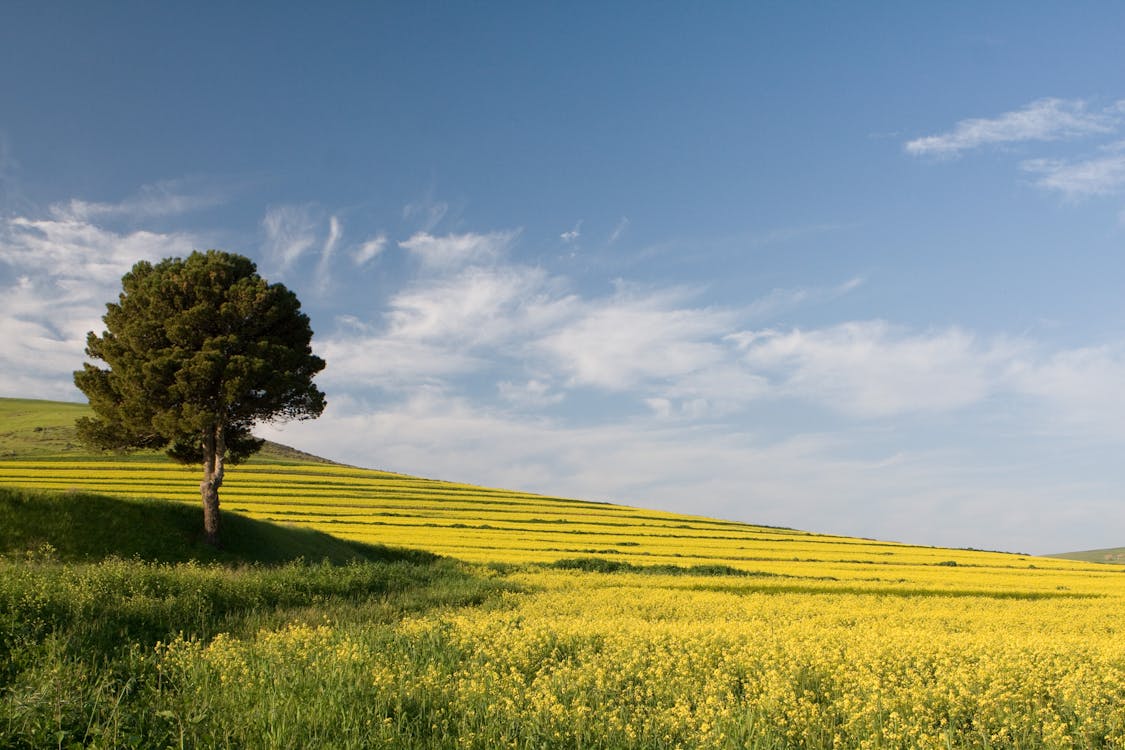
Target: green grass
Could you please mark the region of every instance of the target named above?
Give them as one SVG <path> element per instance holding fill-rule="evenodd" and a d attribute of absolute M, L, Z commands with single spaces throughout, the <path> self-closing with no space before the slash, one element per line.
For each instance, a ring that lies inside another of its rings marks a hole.
<path fill-rule="evenodd" d="M 1073 552 L 1054 554 L 1048 556 L 1056 558 L 1088 562 L 1095 562 L 1119 564 L 1125 564 L 1125 547 L 1112 548 Z"/>
<path fill-rule="evenodd" d="M 168 563 L 195 561 L 231 564 L 276 564 L 300 560 L 338 564 L 367 561 L 393 561 L 430 562 L 438 557 L 421 550 L 398 549 L 340 539 L 316 530 L 269 523 L 226 511 L 222 517 L 223 550 L 216 550 L 202 542 L 202 508 L 174 501 L 125 499 L 84 492 L 47 492 L 0 486 L 0 555 L 18 558 L 45 548 L 53 550 L 52 555 L 63 561 L 94 561 L 112 556 Z"/>
<path fill-rule="evenodd" d="M 197 684 L 197 676 L 174 671 L 186 662 L 166 656 L 168 643 L 190 651 L 224 639 L 254 639 L 272 632 L 322 632 L 360 629 L 381 640 L 404 618 L 436 608 L 462 608 L 483 603 L 507 587 L 449 559 L 353 563 L 343 566 L 297 563 L 271 567 L 152 563 L 114 559 L 93 563 L 70 564 L 42 559 L 0 560 L 0 748 L 234 747 L 339 746 L 338 741 L 317 741 L 317 732 L 294 733 L 282 744 L 270 740 L 240 714 L 262 711 L 272 718 L 275 707 L 268 702 L 210 705 L 224 691 L 221 682 Z M 261 691 L 303 701 L 285 713 L 300 726 L 326 713 L 326 704 L 370 687 L 368 675 L 316 669 L 312 662 Z M 363 704 L 348 704 L 353 720 L 364 717 Z M 303 679 L 307 692 L 297 696 L 290 687 Z M 222 738 L 233 730 L 242 732 L 242 740 Z M 338 718 L 331 716 L 335 738 L 340 736 Z"/>
<path fill-rule="evenodd" d="M 91 414 L 89 407 L 83 404 L 4 398 L 0 398 L 0 457 L 37 456 L 79 452 L 74 424 L 77 418 Z"/>
<path fill-rule="evenodd" d="M 151 451 L 142 451 L 130 454 L 117 454 L 94 451 L 78 443 L 75 421 L 79 418 L 93 415 L 88 405 L 76 403 L 0 397 L 0 458 L 43 458 L 54 457 L 70 459 L 151 460 L 162 453 Z M 267 441 L 262 450 L 250 460 L 255 463 L 297 462 L 318 463 L 333 463 L 327 460 L 287 446 Z"/>
<path fill-rule="evenodd" d="M 171 681 L 160 644 L 203 645 L 219 638 L 256 638 L 260 633 L 305 628 L 361 628 L 380 637 L 403 618 L 437 608 L 460 608 L 479 605 L 512 588 L 492 572 L 424 551 L 356 542 L 311 529 L 258 520 L 225 510 L 222 517 L 223 550 L 216 550 L 201 542 L 202 514 L 198 502 L 119 497 L 79 490 L 41 490 L 0 485 L 0 748 L 152 747 L 204 747 L 230 745 L 221 738 L 231 722 L 224 718 L 202 733 L 195 725 L 209 709 L 194 701 L 182 703 L 188 686 Z M 151 462 L 160 454 L 143 453 L 129 457 L 91 453 L 75 440 L 74 420 L 90 412 L 84 405 L 0 398 L 0 458 L 46 460 L 50 466 L 68 466 L 72 461 Z M 268 444 L 252 463 L 275 466 L 323 465 L 332 463 L 277 444 Z M 306 679 L 313 701 L 331 677 L 306 670 L 292 679 Z M 253 735 L 246 739 L 268 747 L 282 745 Z"/>

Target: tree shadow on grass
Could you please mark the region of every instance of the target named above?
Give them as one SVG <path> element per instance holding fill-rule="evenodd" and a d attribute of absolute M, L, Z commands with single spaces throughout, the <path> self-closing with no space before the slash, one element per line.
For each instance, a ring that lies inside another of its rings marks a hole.
<path fill-rule="evenodd" d="M 357 562 L 404 562 L 423 565 L 442 558 L 426 551 L 367 544 L 338 538 L 316 530 L 261 521 L 230 512 L 222 513 L 222 549 L 216 550 L 203 542 L 201 507 L 167 500 L 119 498 L 84 492 L 47 492 L 0 486 L 0 554 L 11 557 L 46 550 L 59 561 L 92 562 L 111 557 L 166 563 L 197 562 L 201 563 L 278 565 L 300 560 L 341 565 Z"/>

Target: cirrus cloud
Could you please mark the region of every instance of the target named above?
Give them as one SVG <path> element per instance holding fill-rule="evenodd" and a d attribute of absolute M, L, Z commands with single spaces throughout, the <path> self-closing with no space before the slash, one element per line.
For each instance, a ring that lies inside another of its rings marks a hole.
<path fill-rule="evenodd" d="M 906 142 L 904 149 L 912 155 L 956 156 L 964 151 L 987 145 L 1035 141 L 1050 141 L 1074 138 L 1092 134 L 1111 133 L 1119 126 L 1122 109 L 1121 101 L 1101 111 L 1091 111 L 1087 101 L 1044 98 L 1032 102 L 1021 109 L 1008 112 L 993 118 L 975 118 L 959 121 L 950 132 L 917 138 Z"/>

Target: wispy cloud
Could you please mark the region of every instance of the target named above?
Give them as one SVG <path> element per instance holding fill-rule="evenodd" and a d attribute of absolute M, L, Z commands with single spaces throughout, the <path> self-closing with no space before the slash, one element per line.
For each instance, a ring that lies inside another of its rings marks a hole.
<path fill-rule="evenodd" d="M 77 395 L 69 374 L 82 365 L 86 332 L 101 329 L 105 305 L 119 294 L 121 277 L 139 260 L 156 261 L 168 256 L 184 256 L 203 244 L 199 237 L 186 234 L 164 234 L 150 231 L 114 232 L 77 219 L 40 219 L 17 217 L 0 223 L 0 328 L 5 333 L 0 339 L 0 389 L 9 394 L 69 399 Z"/>
<path fill-rule="evenodd" d="M 183 180 L 168 180 L 144 186 L 135 194 L 115 203 L 87 201 L 76 199 L 51 206 L 50 212 L 56 219 L 64 221 L 91 221 L 99 219 L 123 218 L 138 221 L 187 213 L 219 205 L 227 199 L 229 190 L 211 185 L 198 184 Z"/>
<path fill-rule="evenodd" d="M 327 235 L 323 244 L 317 266 L 317 288 L 322 294 L 328 289 L 331 283 L 331 269 L 332 261 L 343 234 L 343 226 L 338 216 L 333 215 L 329 217 Z"/>
<path fill-rule="evenodd" d="M 1125 346 L 1104 345 L 1059 351 L 1039 359 L 1022 359 L 1012 366 L 1011 383 L 1016 391 L 1030 397 L 1061 427 L 1086 434 L 1105 435 L 1125 438 L 1125 390 L 1120 386 L 1125 380 Z"/>
<path fill-rule="evenodd" d="M 1011 111 L 992 118 L 976 118 L 959 121 L 950 132 L 909 140 L 903 148 L 912 155 L 956 156 L 964 151 L 988 145 L 1034 141 L 1050 141 L 1068 139 L 1094 134 L 1104 134 L 1114 132 L 1120 124 L 1122 109 L 1120 102 L 1099 111 L 1091 110 L 1086 100 L 1076 99 L 1043 98 L 1035 101 L 1018 110 Z"/>
<path fill-rule="evenodd" d="M 460 347 L 477 346 L 500 346 L 523 337 L 539 333 L 565 311 L 569 300 L 553 288 L 554 281 L 541 269 L 517 265 L 503 265 L 491 268 L 469 267 L 455 274 L 420 280 L 393 296 L 386 314 L 388 335 L 402 339 L 426 341 L 444 341 Z"/>
<path fill-rule="evenodd" d="M 0 261 L 21 269 L 31 269 L 36 273 L 56 278 L 91 282 L 95 285 L 116 282 L 138 260 L 157 260 L 164 257 L 189 253 L 192 249 L 193 236 L 185 234 L 165 234 L 142 230 L 126 233 L 117 233 L 84 221 L 16 217 L 8 221 L 0 238 Z"/>
<path fill-rule="evenodd" d="M 1026 161 L 1021 165 L 1026 172 L 1042 175 L 1035 183 L 1042 187 L 1058 191 L 1070 197 L 1081 197 L 1116 193 L 1125 183 L 1125 141 L 1118 141 L 1103 148 L 1101 155 L 1086 159 L 1069 161 L 1056 159 L 1035 159 Z"/>
<path fill-rule="evenodd" d="M 684 290 L 648 290 L 621 286 L 612 297 L 583 303 L 565 323 L 537 338 L 530 346 L 551 362 L 553 371 L 560 373 L 573 385 L 594 387 L 614 391 L 628 390 L 650 381 L 667 381 L 718 364 L 724 359 L 723 346 L 718 340 L 736 322 L 734 311 L 687 307 Z"/>
<path fill-rule="evenodd" d="M 560 234 L 560 239 L 567 243 L 575 243 L 581 236 L 581 232 L 582 220 L 579 220 L 574 226 L 573 228 Z"/>
<path fill-rule="evenodd" d="M 386 248 L 388 244 L 388 239 L 385 233 L 380 233 L 366 241 L 357 248 L 352 255 L 355 265 L 362 266 L 367 264 L 383 252 Z"/>
<path fill-rule="evenodd" d="M 498 393 L 502 400 L 518 408 L 524 408 L 532 410 L 538 410 L 561 402 L 566 397 L 564 393 L 555 391 L 549 383 L 534 378 L 521 383 L 504 380 L 497 384 Z"/>
<path fill-rule="evenodd" d="M 265 234 L 263 250 L 270 263 L 283 273 L 291 269 L 298 260 L 317 245 L 322 217 L 312 204 L 278 206 L 269 208 L 262 220 L 262 228 Z"/>
<path fill-rule="evenodd" d="M 862 287 L 865 281 L 862 277 L 854 277 L 833 287 L 806 287 L 787 289 L 775 289 L 745 306 L 747 316 L 754 319 L 766 318 L 804 305 L 827 302 L 842 297 Z"/>
<path fill-rule="evenodd" d="M 408 204 L 403 208 L 402 215 L 404 220 L 413 224 L 420 233 L 430 233 L 443 221 L 450 209 L 448 203 L 440 201 L 434 201 L 431 197 L 426 199 Z"/>
<path fill-rule="evenodd" d="M 611 244 L 615 243 L 626 232 L 630 225 L 630 221 L 628 217 L 622 216 L 609 235 L 607 242 Z"/>
<path fill-rule="evenodd" d="M 519 233 L 518 229 L 484 234 L 470 233 L 435 236 L 425 232 L 417 233 L 399 245 L 420 259 L 424 267 L 434 270 L 454 270 L 468 264 L 493 262 L 502 256 Z"/>
<path fill-rule="evenodd" d="M 366 332 L 330 336 L 316 343 L 317 353 L 327 361 L 327 368 L 320 380 L 325 385 L 343 391 L 381 389 L 391 392 L 413 392 L 425 385 L 443 387 L 447 379 L 478 371 L 486 365 L 484 361 L 465 352 L 461 352 L 442 345 Z"/>
<path fill-rule="evenodd" d="M 745 362 L 756 372 L 771 379 L 776 394 L 810 400 L 838 412 L 856 417 L 877 418 L 901 414 L 950 411 L 979 403 L 1001 387 L 1006 370 L 1023 348 L 1020 344 L 1001 341 L 984 343 L 968 332 L 954 328 L 919 334 L 899 329 L 883 321 L 849 322 L 823 329 L 781 331 L 749 331 L 734 337 L 744 352 Z"/>

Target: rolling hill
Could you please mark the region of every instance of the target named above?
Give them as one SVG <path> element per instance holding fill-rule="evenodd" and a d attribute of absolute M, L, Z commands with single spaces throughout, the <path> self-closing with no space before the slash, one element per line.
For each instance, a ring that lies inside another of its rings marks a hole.
<path fill-rule="evenodd" d="M 951 586 L 950 577 L 927 574 L 955 567 L 980 570 L 1026 569 L 1030 566 L 1073 565 L 1013 554 L 936 548 L 828 535 L 448 482 L 336 464 L 273 443 L 246 464 L 229 469 L 222 493 L 225 513 L 317 531 L 345 541 L 422 550 L 474 562 L 547 564 L 594 557 L 620 567 L 726 567 L 765 577 L 858 581 L 890 585 L 933 578 Z M 156 453 L 119 456 L 89 453 L 75 443 L 72 421 L 87 409 L 83 405 L 0 398 L 0 486 L 68 493 L 91 493 L 122 498 L 153 498 L 195 507 L 199 504 L 197 468 L 177 465 Z"/>
<path fill-rule="evenodd" d="M 1080 561 L 1091 562 L 1096 562 L 1116 564 L 1125 564 L 1125 547 L 1112 548 L 1080 551 L 1052 554 L 1050 557 Z"/>

